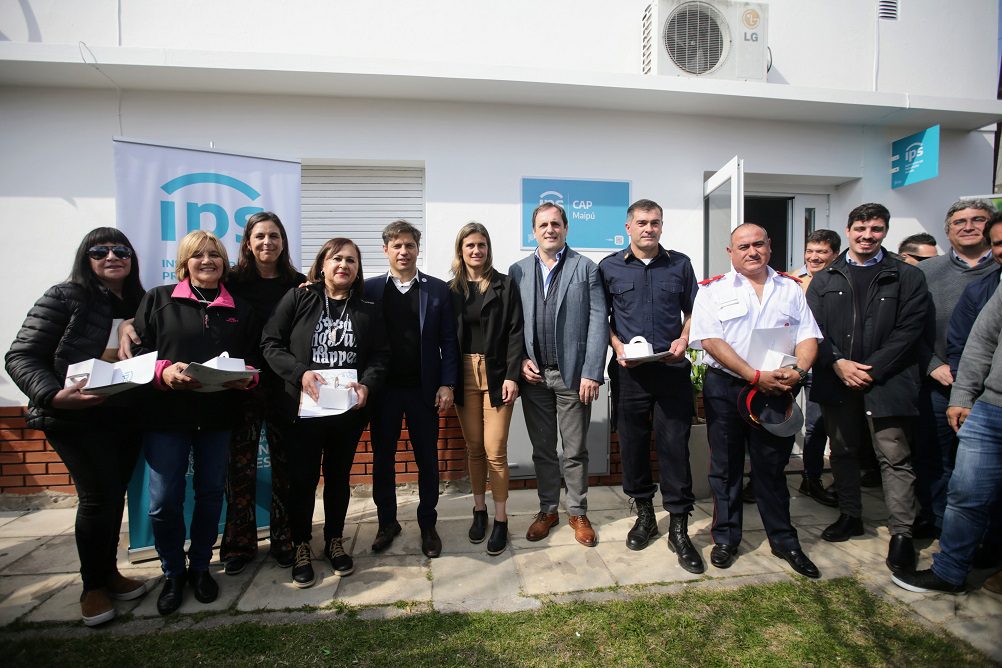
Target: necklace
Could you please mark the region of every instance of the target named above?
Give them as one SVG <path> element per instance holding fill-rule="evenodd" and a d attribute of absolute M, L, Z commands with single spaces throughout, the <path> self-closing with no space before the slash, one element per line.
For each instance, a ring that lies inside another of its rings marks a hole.
<path fill-rule="evenodd" d="M 207 299 L 204 294 L 200 292 L 198 288 L 192 283 L 190 283 L 190 287 L 196 294 L 199 298 L 199 302 L 206 304 L 211 304 L 211 301 Z"/>
<path fill-rule="evenodd" d="M 332 347 L 336 347 L 342 344 L 347 334 L 347 321 L 345 317 L 348 301 L 351 295 L 346 299 L 340 315 L 335 321 L 331 321 L 330 306 L 330 298 L 325 292 L 325 314 L 328 322 L 333 322 L 327 336 Z M 338 328 L 337 324 L 341 325 L 341 332 L 339 337 L 335 338 L 335 333 Z"/>

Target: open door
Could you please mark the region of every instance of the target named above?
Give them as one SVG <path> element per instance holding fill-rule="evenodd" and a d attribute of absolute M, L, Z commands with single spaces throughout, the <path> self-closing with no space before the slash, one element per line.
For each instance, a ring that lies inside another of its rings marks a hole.
<path fill-rule="evenodd" d="M 724 274 L 731 269 L 729 257 L 725 250 L 729 243 L 730 232 L 744 221 L 744 182 L 743 160 L 736 156 L 704 182 L 704 249 L 703 278 Z"/>

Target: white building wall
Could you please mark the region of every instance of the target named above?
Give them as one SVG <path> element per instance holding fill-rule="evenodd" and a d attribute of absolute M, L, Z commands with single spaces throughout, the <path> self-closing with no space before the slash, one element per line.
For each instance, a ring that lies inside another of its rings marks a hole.
<path fill-rule="evenodd" d="M 640 71 L 641 15 L 649 0 L 437 0 L 431 4 L 402 0 L 303 0 L 291 3 L 268 0 L 95 0 L 76 2 L 55 0 L 0 0 L 0 40 L 129 47 L 202 52 L 204 65 L 212 67 L 214 52 L 332 56 L 393 67 L 393 63 L 446 63 L 602 73 L 636 73 Z M 774 65 L 768 80 L 774 84 L 863 91 L 906 92 L 916 95 L 994 99 L 999 68 L 994 46 L 997 39 L 998 4 L 996 0 L 901 0 L 898 21 L 876 21 L 876 0 L 773 0 L 769 1 L 769 41 Z"/>
<path fill-rule="evenodd" d="M 978 133 L 943 132 L 940 178 L 891 192 L 888 168 L 889 142 L 907 131 L 828 125 L 760 122 L 574 109 L 444 103 L 389 103 L 384 100 L 126 92 L 122 104 L 123 134 L 132 138 L 233 151 L 315 161 L 416 161 L 425 164 L 427 229 L 423 251 L 429 272 L 446 276 L 455 230 L 473 218 L 487 225 L 493 235 L 496 263 L 502 270 L 525 253 L 519 249 L 520 178 L 530 176 L 631 180 L 633 198 L 650 197 L 665 206 L 665 244 L 691 256 L 698 272 L 702 265 L 702 180 L 736 154 L 743 156 L 748 173 L 820 177 L 841 187 L 819 188 L 832 194 L 832 227 L 840 229 L 849 209 L 864 201 L 883 201 L 893 213 L 889 245 L 923 227 L 945 241 L 940 222 L 946 207 L 958 195 L 991 190 L 991 144 Z M 0 294 L 0 308 L 7 316 L 0 324 L 0 342 L 11 342 L 30 304 L 50 285 L 66 277 L 73 252 L 83 232 L 100 225 L 116 225 L 111 137 L 118 134 L 117 101 L 113 92 L 88 90 L 0 89 L 0 152 L 0 217 L 7 222 L 3 255 L 4 277 L 17 286 Z M 5 376 L 0 376 L 0 403 L 22 404 L 24 400 Z"/>

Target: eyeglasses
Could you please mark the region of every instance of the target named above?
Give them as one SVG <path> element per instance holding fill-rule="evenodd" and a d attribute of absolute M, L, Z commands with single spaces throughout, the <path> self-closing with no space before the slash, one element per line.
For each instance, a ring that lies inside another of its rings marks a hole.
<path fill-rule="evenodd" d="M 133 254 L 133 250 L 127 246 L 119 245 L 112 246 L 106 245 L 93 246 L 86 251 L 88 257 L 93 260 L 101 260 L 106 258 L 109 252 L 113 254 L 117 259 L 130 259 Z"/>
<path fill-rule="evenodd" d="M 964 218 L 952 220 L 950 223 L 951 226 L 957 228 L 964 227 L 969 223 L 975 225 L 984 225 L 988 221 L 988 217 L 984 216 L 976 216 L 969 219 L 964 219 Z"/>
<path fill-rule="evenodd" d="M 924 256 L 911 253 L 903 253 L 918 262 L 920 262 L 937 256 Z"/>

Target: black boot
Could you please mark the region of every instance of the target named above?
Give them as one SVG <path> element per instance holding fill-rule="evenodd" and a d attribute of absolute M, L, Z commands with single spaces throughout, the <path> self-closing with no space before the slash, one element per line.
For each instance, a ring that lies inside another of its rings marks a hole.
<path fill-rule="evenodd" d="M 679 565 L 688 572 L 701 575 L 705 570 L 705 566 L 699 553 L 692 543 L 688 535 L 687 526 L 688 513 L 670 514 L 668 545 L 672 552 L 676 553 Z"/>
<path fill-rule="evenodd" d="M 482 510 L 478 510 L 474 509 L 473 514 L 473 520 L 470 528 L 468 534 L 470 542 L 476 544 L 483 542 L 486 537 L 486 531 L 488 523 L 488 513 L 486 509 Z"/>
<path fill-rule="evenodd" d="M 896 574 L 914 572 L 916 567 L 916 555 L 912 538 L 901 534 L 893 534 L 890 539 L 888 553 L 885 563 L 891 572 Z"/>
<path fill-rule="evenodd" d="M 493 524 L 493 528 L 487 544 L 487 551 L 488 555 L 495 556 L 503 552 L 507 545 L 508 525 L 507 521 L 502 522 L 495 519 Z"/>
<path fill-rule="evenodd" d="M 635 499 L 635 507 L 637 514 L 637 520 L 628 534 L 626 543 L 628 548 L 635 551 L 643 550 L 659 532 L 653 506 L 652 499 Z"/>
<path fill-rule="evenodd" d="M 812 498 L 822 505 L 833 507 L 838 507 L 838 502 L 835 494 L 831 491 L 825 488 L 820 477 L 810 477 L 805 475 L 800 486 L 799 491 L 803 494 Z"/>

